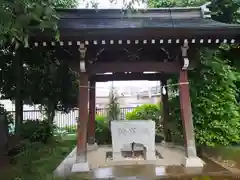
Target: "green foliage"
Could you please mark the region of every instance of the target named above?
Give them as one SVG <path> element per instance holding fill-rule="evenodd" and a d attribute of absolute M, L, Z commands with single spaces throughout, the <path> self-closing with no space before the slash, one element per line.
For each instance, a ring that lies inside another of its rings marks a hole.
<path fill-rule="evenodd" d="M 112 86 L 109 96 L 108 112 L 107 118 L 108 116 L 108 121 L 111 122 L 113 120 L 118 120 L 120 115 L 120 106 L 118 101 L 119 101 L 117 90 L 113 87 Z"/>
<path fill-rule="evenodd" d="M 98 144 L 110 144 L 111 142 L 111 136 L 108 124 L 108 121 L 106 116 L 98 115 L 96 115 L 95 122 L 96 127 L 95 131 L 95 135 L 96 141 Z M 70 134 L 76 134 L 77 130 L 77 126 L 75 125 L 71 125 L 73 126 L 67 126 L 63 128 L 58 129 L 56 132 L 56 134 L 61 134 L 61 133 L 65 135 Z"/>
<path fill-rule="evenodd" d="M 50 124 L 46 121 L 32 120 L 27 120 L 22 124 L 21 129 L 20 136 L 23 138 L 28 140 L 32 142 L 39 142 L 46 143 L 49 138 L 52 137 L 53 133 L 54 127 L 51 127 L 54 125 L 48 125 Z"/>
<path fill-rule="evenodd" d="M 31 33 L 32 29 L 37 29 L 41 30 L 50 29 L 57 30 L 57 23 L 58 19 L 56 11 L 54 9 L 55 7 L 66 8 L 71 8 L 76 7 L 78 1 L 74 0 L 43 0 L 39 1 L 33 0 L 26 0 L 10 1 L 0 0 L 0 19 L 1 23 L 0 28 L 0 35 L 1 45 L 5 45 L 3 44 L 8 42 L 13 42 L 16 50 L 19 46 L 19 44 L 28 45 L 28 39 Z"/>
<path fill-rule="evenodd" d="M 48 180 L 59 179 L 54 177 L 53 171 L 59 164 L 72 150 L 76 145 L 76 140 L 63 140 L 57 136 L 56 139 L 49 141 L 46 145 L 38 142 L 30 143 L 26 143 L 24 147 L 20 150 L 22 151 L 14 157 L 14 161 L 9 168 L 1 168 L 0 173 L 4 178 L 4 180 Z M 64 179 L 66 178 L 62 178 L 62 180 Z"/>
<path fill-rule="evenodd" d="M 220 50 L 215 51 L 206 49 L 200 52 L 200 65 L 194 70 L 190 71 L 189 76 L 193 118 L 197 143 L 203 145 L 211 146 L 222 145 L 227 146 L 233 144 L 238 144 L 240 141 L 240 134 L 239 130 L 240 126 L 240 108 L 236 98 L 237 96 L 237 90 L 235 82 L 239 81 L 239 73 L 229 65 L 229 61 L 223 58 L 223 55 Z M 170 100 L 170 114 L 172 126 L 172 130 L 175 134 L 175 136 L 182 137 L 182 124 L 180 118 L 179 96 L 178 96 Z"/>
<path fill-rule="evenodd" d="M 133 109 L 133 111 L 127 113 L 126 116 L 126 120 L 151 120 L 155 121 L 156 125 L 156 136 L 155 138 L 156 142 L 161 142 L 164 138 L 163 139 L 163 134 L 162 129 L 163 131 L 162 125 L 159 120 L 161 115 L 161 110 L 160 105 L 154 104 L 144 104 L 142 105 L 137 107 Z"/>
<path fill-rule="evenodd" d="M 32 0 L 26 0 L 10 1 L 0 0 L 0 35 L 1 57 L 6 58 L 9 63 L 1 63 L 1 80 L 5 82 L 1 86 L 1 93 L 6 97 L 16 100 L 16 113 L 21 111 L 21 101 L 23 100 L 29 103 L 40 103 L 46 110 L 49 124 L 52 124 L 55 111 L 59 108 L 63 108 L 68 110 L 73 103 L 68 103 L 69 97 L 76 93 L 68 93 L 75 81 L 69 80 L 70 88 L 61 88 L 61 86 L 65 81 L 69 74 L 66 70 L 58 70 L 60 69 L 56 61 L 56 57 L 51 56 L 53 53 L 49 51 L 44 53 L 39 49 L 37 51 L 33 49 L 23 48 L 24 47 L 28 47 L 28 38 L 34 34 L 32 31 L 44 31 L 45 29 L 57 31 L 58 18 L 54 7 L 75 7 L 77 2 L 73 0 L 44 0 L 40 1 Z M 32 87 L 31 84 L 37 80 L 35 78 L 31 83 L 31 73 L 36 74 L 43 81 L 39 81 L 38 86 L 35 92 Z M 19 113 L 18 113 L 15 124 L 16 133 L 19 131 L 22 119 Z M 31 63 L 35 57 L 41 59 L 40 63 L 45 65 L 44 69 L 41 69 L 41 65 L 35 66 Z M 65 78 L 59 79 L 56 82 L 56 77 L 60 77 L 58 72 L 61 71 L 60 75 L 64 75 Z M 60 67 L 64 67 L 69 71 L 66 66 L 61 63 Z M 57 32 L 56 34 L 56 39 L 59 38 Z M 68 94 L 66 99 L 64 95 L 63 94 Z M 24 67 L 21 66 L 23 61 Z M 44 61 L 48 58 L 48 62 Z M 45 87 L 40 83 L 44 83 Z"/>
<path fill-rule="evenodd" d="M 205 0 L 149 0 L 148 3 L 149 7 L 153 8 L 170 7 L 193 7 L 200 6 L 209 1 Z"/>
<path fill-rule="evenodd" d="M 231 23 L 238 22 L 239 24 L 239 14 L 240 16 L 239 12 L 240 2 L 237 0 L 212 0 L 210 6 L 209 4 L 209 8 L 210 10 L 212 15 L 211 15 L 213 19 L 220 22 Z"/>
<path fill-rule="evenodd" d="M 53 119 L 54 115 L 54 111 L 58 110 L 59 111 L 67 112 L 75 107 L 76 107 L 78 94 L 78 87 L 77 76 L 71 71 L 69 69 L 67 62 L 60 58 L 55 51 L 50 51 L 46 52 L 38 50 L 39 55 L 33 63 L 30 59 L 27 59 L 28 67 L 25 72 L 28 79 L 26 83 L 26 87 L 25 92 L 27 92 L 25 99 L 30 103 L 41 104 L 44 109 L 48 113 L 48 119 Z M 53 116 L 49 116 L 50 115 L 51 112 Z"/>
<path fill-rule="evenodd" d="M 69 69 L 67 62 L 62 59 L 55 51 L 47 51 L 47 52 L 40 48 L 36 49 L 28 49 L 20 48 L 18 52 L 20 52 L 24 64 L 23 69 L 22 83 L 21 92 L 21 96 L 23 99 L 25 104 L 41 104 L 43 109 L 47 112 L 47 118 L 51 124 L 56 110 L 60 111 L 67 112 L 75 107 L 77 103 L 78 89 L 78 85 L 77 76 L 71 71 Z M 15 72 L 13 54 L 12 52 L 3 53 L 2 51 L 0 66 L 3 69 L 0 72 L 0 81 L 1 93 L 3 98 L 15 100 L 16 93 L 15 76 Z"/>
<path fill-rule="evenodd" d="M 67 134 L 75 134 L 77 131 L 77 125 L 68 125 L 62 128 L 60 128 L 60 131 L 62 131 Z"/>
<path fill-rule="evenodd" d="M 53 6 L 59 8 L 76 8 L 78 4 L 79 1 L 77 0 L 53 0 L 52 3 Z"/>
<path fill-rule="evenodd" d="M 2 43 L 10 42 L 14 43 L 16 49 L 18 48 L 20 43 L 24 45 L 28 45 L 28 38 L 30 34 L 31 28 L 35 28 L 43 30 L 46 28 L 48 28 L 56 30 L 57 28 L 56 24 L 58 19 L 55 11 L 51 5 L 48 0 L 41 1 L 29 0 L 7 1 L 1 0 L 0 7 L 0 17 L 1 22 L 0 31 L 0 37 L 2 45 L 5 45 Z"/>
<path fill-rule="evenodd" d="M 96 118 L 96 129 L 95 134 L 96 140 L 98 144 L 110 144 L 111 142 L 111 136 L 107 118 L 103 116 L 97 115 Z"/>
<path fill-rule="evenodd" d="M 127 113 L 126 115 L 126 119 L 129 120 L 152 120 L 159 124 L 159 118 L 161 114 L 160 106 L 155 104 L 145 104 L 137 107 L 132 111 Z"/>
<path fill-rule="evenodd" d="M 237 90 L 235 82 L 240 80 L 239 72 L 238 74 L 235 69 L 228 65 L 229 61 L 223 58 L 221 52 L 219 51 L 204 50 L 201 54 L 201 65 L 195 70 L 190 73 L 191 92 L 192 106 L 194 114 L 194 121 L 196 128 L 196 137 L 199 144 L 205 144 L 209 146 L 217 144 L 224 145 L 234 144 L 240 142 L 240 134 L 239 130 L 240 126 L 240 108 L 237 102 L 236 98 L 237 94 Z M 201 81 L 197 81 L 194 79 L 201 79 Z"/>
<path fill-rule="evenodd" d="M 11 113 L 7 112 L 3 105 L 1 103 L 0 106 L 0 115 L 3 115 L 5 117 L 6 123 L 6 128 L 8 128 L 8 133 L 9 135 L 13 135 L 14 131 L 14 128 L 12 127 L 14 120 L 14 119 Z"/>

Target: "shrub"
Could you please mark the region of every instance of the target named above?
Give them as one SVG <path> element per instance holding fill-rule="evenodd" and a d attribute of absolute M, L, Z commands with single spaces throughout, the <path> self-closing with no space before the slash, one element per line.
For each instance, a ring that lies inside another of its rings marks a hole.
<path fill-rule="evenodd" d="M 14 133 L 14 124 L 13 126 L 14 119 L 12 114 L 8 112 L 7 111 L 4 107 L 4 105 L 0 104 L 0 114 L 4 116 L 6 121 L 5 120 L 6 126 L 7 129 L 8 127 L 8 132 L 7 130 L 8 135 L 13 135 Z"/>
<path fill-rule="evenodd" d="M 54 128 L 56 128 L 52 125 L 48 125 L 50 124 L 46 121 L 39 121 L 38 119 L 36 120 L 28 120 L 23 123 L 21 127 L 20 134 L 21 137 L 28 140 L 32 142 L 41 142 L 46 143 L 49 138 L 52 137 Z"/>
<path fill-rule="evenodd" d="M 161 110 L 160 105 L 154 104 L 146 104 L 139 106 L 135 108 L 132 112 L 128 112 L 126 115 L 126 119 L 129 120 L 150 120 L 150 119 L 156 122 L 156 138 L 155 136 L 156 142 L 160 142 L 164 139 L 161 132 L 162 130 L 162 128 L 160 128 L 159 117 L 161 114 Z"/>
<path fill-rule="evenodd" d="M 154 121 L 158 124 L 159 120 L 159 116 L 161 115 L 160 108 L 160 106 L 155 104 L 145 104 L 137 107 L 132 111 L 127 113 L 126 115 L 126 119 L 129 120 L 148 120 L 150 119 Z"/>
<path fill-rule="evenodd" d="M 100 115 L 96 115 L 95 120 L 96 129 L 95 130 L 95 137 L 98 144 L 106 144 L 111 143 L 111 135 L 109 130 L 107 117 Z M 59 134 L 75 134 L 77 131 L 77 125 L 73 125 L 71 126 L 66 126 L 62 128 L 57 129 L 56 133 Z"/>
<path fill-rule="evenodd" d="M 77 125 L 68 125 L 60 129 L 63 131 L 67 133 L 68 134 L 75 134 L 77 131 Z"/>
<path fill-rule="evenodd" d="M 108 124 L 107 118 L 104 116 L 97 115 L 96 118 L 96 130 L 95 134 L 96 140 L 98 144 L 107 144 L 111 143 L 111 136 Z"/>

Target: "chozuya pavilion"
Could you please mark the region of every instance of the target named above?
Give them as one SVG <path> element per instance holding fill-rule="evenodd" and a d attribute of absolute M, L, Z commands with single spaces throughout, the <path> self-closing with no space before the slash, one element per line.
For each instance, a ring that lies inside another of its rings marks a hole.
<path fill-rule="evenodd" d="M 217 46 L 222 43 L 234 44 L 240 42 L 240 26 L 232 24 L 226 24 L 218 22 L 212 20 L 209 11 L 205 6 L 200 7 L 188 8 L 174 8 L 146 9 L 135 12 L 124 11 L 119 9 L 103 9 L 99 10 L 91 9 L 64 9 L 58 10 L 60 17 L 59 25 L 60 33 L 60 41 L 55 41 L 54 36 L 50 33 L 44 32 L 38 34 L 32 38 L 32 45 L 36 48 L 53 48 L 58 51 L 61 56 L 65 56 L 72 69 L 79 73 L 79 79 L 80 83 L 79 90 L 79 117 L 77 135 L 77 154 L 72 163 L 72 171 L 80 171 L 88 169 L 87 151 L 88 147 L 95 145 L 95 86 L 96 82 L 110 81 L 115 80 L 161 80 L 165 83 L 168 75 L 174 73 L 179 75 L 179 90 L 181 110 L 181 114 L 185 135 L 185 158 L 183 158 L 182 164 L 189 167 L 203 166 L 203 162 L 197 157 L 195 143 L 190 95 L 189 94 L 188 71 L 194 68 L 197 60 L 196 53 L 200 47 Z M 167 121 L 168 115 L 167 100 L 164 100 L 164 121 Z M 155 72 L 155 74 L 143 74 L 148 71 Z M 112 72 L 112 74 L 104 74 L 107 72 Z"/>

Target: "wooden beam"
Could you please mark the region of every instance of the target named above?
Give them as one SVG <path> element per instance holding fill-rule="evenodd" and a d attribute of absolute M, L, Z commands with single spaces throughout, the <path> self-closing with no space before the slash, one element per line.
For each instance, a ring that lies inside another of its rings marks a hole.
<path fill-rule="evenodd" d="M 77 129 L 77 149 L 76 154 L 77 152 L 76 162 L 78 163 L 82 163 L 87 161 L 87 133 L 88 115 L 88 77 L 87 73 L 80 73 L 79 80 L 79 92 L 78 103 L 79 113 Z"/>
<path fill-rule="evenodd" d="M 192 117 L 192 112 L 190 96 L 188 80 L 188 72 L 186 71 L 181 71 L 179 77 L 179 95 L 181 111 L 181 115 L 184 133 L 185 141 L 185 148 L 186 158 L 196 157 L 197 156 L 195 143 L 194 130 L 193 122 Z"/>
<path fill-rule="evenodd" d="M 141 73 L 115 73 L 111 74 L 104 74 L 93 76 L 90 78 L 97 82 L 115 81 L 122 81 L 139 80 L 143 80 L 158 81 L 163 77 L 164 77 L 167 75 L 160 73 L 147 74 Z"/>
<path fill-rule="evenodd" d="M 111 62 L 101 63 L 89 64 L 87 70 L 89 74 L 93 74 L 111 72 L 157 72 L 174 73 L 178 73 L 180 70 L 180 66 L 179 62 L 176 61 L 172 62 L 152 62 L 146 61 L 148 62 Z"/>
<path fill-rule="evenodd" d="M 160 87 L 164 86 L 162 87 L 164 87 L 166 91 L 165 95 L 162 91 L 162 88 L 161 91 L 161 97 L 162 103 L 159 104 L 162 104 L 162 110 L 163 108 L 162 113 L 163 122 L 164 132 L 164 137 L 166 142 L 170 142 L 172 141 L 171 132 L 169 126 L 170 122 L 169 124 L 169 102 L 168 91 L 167 82 L 167 78 L 163 77 L 161 79 L 161 85 Z"/>
<path fill-rule="evenodd" d="M 95 143 L 95 135 L 96 127 L 95 123 L 96 107 L 96 81 L 92 80 L 91 79 L 89 85 L 90 83 L 89 96 L 89 114 L 88 131 L 88 144 L 90 145 L 94 145 Z"/>

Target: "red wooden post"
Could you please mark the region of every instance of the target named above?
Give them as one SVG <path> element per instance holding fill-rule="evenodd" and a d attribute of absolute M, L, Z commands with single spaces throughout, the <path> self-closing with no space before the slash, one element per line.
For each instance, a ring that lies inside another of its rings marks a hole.
<path fill-rule="evenodd" d="M 77 131 L 77 157 L 76 161 L 77 163 L 86 162 L 87 160 L 87 154 L 86 156 L 87 150 L 86 142 L 87 138 L 87 133 L 88 115 L 88 77 L 87 73 L 80 73 L 80 77 L 79 79 L 80 81 L 78 105 L 79 109 L 79 115 Z"/>
<path fill-rule="evenodd" d="M 95 122 L 96 106 L 96 82 L 93 80 L 90 81 L 89 99 L 89 114 L 88 131 L 88 144 L 91 145 L 95 143 Z"/>
<path fill-rule="evenodd" d="M 164 128 L 164 134 L 165 138 L 164 136 L 166 142 L 170 142 L 172 140 L 171 135 L 171 133 L 169 127 L 169 108 L 168 95 L 167 80 L 166 78 L 162 78 L 161 81 L 161 85 L 164 89 L 165 87 L 166 93 L 164 94 L 161 89 L 161 91 L 162 107 L 163 124 Z"/>
<path fill-rule="evenodd" d="M 181 112 L 182 121 L 184 130 L 185 142 L 185 148 L 186 158 L 192 157 L 196 157 L 196 148 L 195 143 L 194 130 L 192 116 L 192 111 L 190 97 L 188 79 L 188 72 L 185 70 L 181 70 L 180 73 L 179 84 L 180 82 L 179 88 Z"/>

